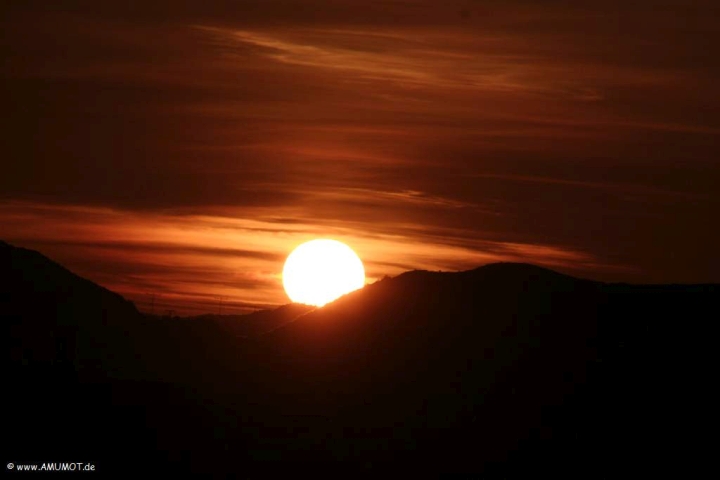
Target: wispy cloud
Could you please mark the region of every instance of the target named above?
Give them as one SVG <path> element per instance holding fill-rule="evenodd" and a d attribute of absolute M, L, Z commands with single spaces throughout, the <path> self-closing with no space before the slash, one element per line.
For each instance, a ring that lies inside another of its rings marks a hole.
<path fill-rule="evenodd" d="M 481 5 L 464 0 L 399 2 L 296 0 L 249 0 L 241 2 L 153 2 L 142 7 L 116 1 L 43 4 L 30 0 L 12 4 L 0 19 L 5 95 L 3 103 L 7 166 L 0 177 L 4 237 L 41 249 L 109 286 L 134 295 L 157 290 L 200 308 L 213 294 L 236 298 L 239 305 L 283 302 L 276 272 L 284 254 L 297 242 L 317 236 L 336 236 L 360 249 L 372 278 L 410 268 L 461 269 L 496 260 L 527 260 L 608 279 L 667 281 L 715 279 L 720 268 L 712 253 L 720 239 L 713 229 L 717 210 L 719 110 L 716 2 L 662 2 L 652 8 L 637 2 L 493 2 Z M 630 265 L 641 273 L 615 269 Z"/>
<path fill-rule="evenodd" d="M 500 43 L 505 39 L 492 36 L 465 35 L 466 46 L 464 50 L 456 50 L 461 39 L 457 34 L 450 38 L 445 32 L 435 32 L 431 30 L 400 32 L 396 31 L 324 29 L 298 29 L 283 33 L 237 30 L 199 25 L 197 29 L 217 39 L 227 48 L 249 45 L 257 48 L 257 54 L 282 63 L 325 70 L 345 72 L 356 75 L 356 81 L 366 80 L 398 82 L 407 88 L 418 87 L 433 88 L 474 89 L 482 91 L 529 92 L 541 92 L 549 88 L 548 82 L 537 82 L 538 70 L 544 66 L 532 55 L 508 52 L 506 44 Z M 558 86 L 557 91 L 563 91 L 581 100 L 595 100 L 600 98 L 599 93 L 590 86 L 573 86 L 568 82 L 568 86 Z M 447 45 L 450 39 L 454 44 Z"/>
<path fill-rule="evenodd" d="M 357 251 L 365 263 L 369 282 L 410 269 L 445 270 L 462 270 L 497 261 L 525 261 L 577 271 L 585 264 L 596 261 L 591 255 L 550 246 L 486 241 L 455 243 L 447 232 L 432 233 L 432 227 L 418 225 L 393 232 L 372 232 L 360 225 L 342 224 L 324 227 L 307 219 L 287 223 L 272 217 L 251 219 L 233 216 L 159 214 L 74 206 L 46 205 L 33 203 L 5 202 L 0 205 L 0 221 L 6 224 L 12 219 L 12 228 L 6 230 L 5 239 L 18 245 L 37 249 L 73 270 L 125 295 L 147 310 L 153 296 L 162 296 L 164 305 L 182 314 L 213 311 L 221 297 L 225 303 L 226 312 L 288 303 L 282 288 L 281 273 L 284 260 L 292 249 L 304 241 L 318 237 L 331 237 L 345 242 Z"/>

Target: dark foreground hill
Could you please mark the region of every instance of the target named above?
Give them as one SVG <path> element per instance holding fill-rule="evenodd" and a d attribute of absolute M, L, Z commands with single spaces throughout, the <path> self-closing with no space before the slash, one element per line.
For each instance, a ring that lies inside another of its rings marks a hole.
<path fill-rule="evenodd" d="M 271 310 L 262 310 L 247 314 L 241 315 L 219 315 L 209 314 L 191 317 L 187 317 L 183 320 L 189 322 L 198 322 L 215 324 L 229 335 L 241 338 L 253 338 L 264 334 L 281 327 L 289 322 L 293 321 L 298 317 L 314 309 L 315 308 L 307 305 L 293 303 Z"/>
<path fill-rule="evenodd" d="M 405 474 L 475 473 L 503 477 L 542 475 L 609 478 L 664 473 L 673 465 L 685 470 L 697 462 L 701 448 L 692 457 L 679 453 L 696 438 L 692 424 L 703 420 L 696 399 L 698 366 L 687 342 L 696 340 L 718 314 L 718 285 L 634 286 L 580 280 L 527 264 L 495 264 L 459 273 L 412 272 L 378 282 L 317 310 L 293 306 L 256 316 L 254 325 L 281 325 L 267 334 L 245 338 L 248 328 L 210 319 L 176 322 L 143 317 L 124 299 L 76 276 L 37 253 L 0 244 L 1 319 L 8 328 L 6 438 L 11 439 L 7 463 L 92 461 L 104 473 L 179 473 L 247 477 L 280 473 Z"/>

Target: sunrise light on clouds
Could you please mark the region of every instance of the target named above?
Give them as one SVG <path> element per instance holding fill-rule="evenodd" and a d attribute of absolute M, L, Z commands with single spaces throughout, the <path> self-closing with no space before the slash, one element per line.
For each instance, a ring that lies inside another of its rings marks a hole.
<path fill-rule="evenodd" d="M 69 268 L 127 296 L 146 310 L 150 296 L 162 296 L 163 308 L 190 313 L 216 308 L 220 297 L 228 309 L 249 310 L 287 302 L 278 279 L 284 258 L 300 241 L 331 236 L 352 246 L 366 263 L 369 281 L 412 269 L 459 270 L 497 261 L 525 261 L 608 281 L 673 282 L 717 280 L 718 263 L 709 253 L 720 240 L 709 228 L 718 206 L 718 71 L 710 53 L 718 38 L 708 11 L 717 9 L 711 2 L 660 3 L 652 8 L 620 1 L 611 8 L 594 3 L 558 4 L 448 2 L 287 2 L 267 1 L 221 8 L 211 3 L 181 6 L 161 1 L 133 9 L 123 4 L 70 2 L 34 13 L 31 3 L 10 8 L 3 18 L 6 95 L 3 101 L 9 165 L 0 180 L 3 239 L 51 254 Z"/>

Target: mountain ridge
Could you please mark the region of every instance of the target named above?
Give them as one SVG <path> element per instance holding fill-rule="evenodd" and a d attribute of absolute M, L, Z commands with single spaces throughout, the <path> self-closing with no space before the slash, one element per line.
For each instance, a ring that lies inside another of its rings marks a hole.
<path fill-rule="evenodd" d="M 678 354 L 668 355 L 667 346 L 694 339 L 690 332 L 718 315 L 718 285 L 662 286 L 610 284 L 579 279 L 528 264 L 493 264 L 462 272 L 414 271 L 368 285 L 318 309 L 289 304 L 280 308 L 279 327 L 250 338 L 239 338 L 238 331 L 213 321 L 158 321 L 116 302 L 122 314 L 103 312 L 103 303 L 72 296 L 71 303 L 88 303 L 96 307 L 66 310 L 66 288 L 47 295 L 32 288 L 16 296 L 40 275 L 20 271 L 18 262 L 0 263 L 3 305 L 0 317 L 10 329 L 7 363 L 13 392 L 7 430 L 15 439 L 11 455 L 83 455 L 100 459 L 107 468 L 119 469 L 129 453 L 151 471 L 226 475 L 241 472 L 278 473 L 304 468 L 353 469 L 358 472 L 471 473 L 505 477 L 545 473 L 606 477 L 618 470 L 646 472 L 656 456 L 673 457 L 674 438 L 687 436 L 684 419 L 657 421 L 659 413 L 676 408 L 683 392 L 693 390 L 691 378 Z M 275 322 L 272 312 L 257 312 L 257 326 Z M 40 298 L 47 303 L 24 312 L 18 305 Z M 50 400 L 45 391 L 53 385 L 63 394 Z M 102 289 L 79 289 L 104 298 Z M 6 245 L 0 245 L 0 259 L 7 259 Z M 7 282 L 19 274 L 28 282 Z M 668 391 L 670 377 L 679 394 Z"/>

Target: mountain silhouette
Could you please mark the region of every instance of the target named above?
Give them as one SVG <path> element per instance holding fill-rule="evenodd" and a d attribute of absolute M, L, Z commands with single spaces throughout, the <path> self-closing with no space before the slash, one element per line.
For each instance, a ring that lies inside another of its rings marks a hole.
<path fill-rule="evenodd" d="M 214 323 L 229 334 L 242 338 L 253 338 L 264 334 L 281 327 L 287 323 L 308 312 L 316 308 L 308 305 L 292 303 L 282 306 L 272 310 L 260 310 L 252 313 L 241 315 L 222 315 L 208 314 L 184 318 L 187 321 L 199 321 L 207 323 Z"/>
<path fill-rule="evenodd" d="M 668 412 L 689 406 L 681 400 L 689 385 L 676 377 L 683 365 L 677 342 L 709 318 L 718 318 L 718 285 L 642 285 L 608 284 L 575 278 L 529 264 L 501 263 L 455 273 L 413 271 L 377 282 L 317 309 L 294 304 L 241 317 L 208 316 L 176 321 L 143 315 L 121 297 L 75 275 L 37 253 L 2 244 L 2 321 L 10 327 L 8 354 L 10 417 L 6 430 L 14 441 L 8 462 L 39 461 L 65 455 L 96 462 L 103 471 L 133 471 L 127 457 L 148 471 L 244 476 L 292 472 L 444 474 L 469 473 L 506 478 L 541 474 L 593 478 L 667 472 L 670 458 L 685 463 L 677 454 L 677 439 L 689 436 L 686 425 Z M 73 343 L 72 354 L 57 344 Z"/>
<path fill-rule="evenodd" d="M 58 369 L 66 367 L 68 371 L 82 370 L 103 375 L 126 367 L 120 364 L 113 364 L 113 352 L 107 345 L 121 343 L 130 334 L 125 329 L 125 322 L 140 315 L 134 305 L 117 294 L 76 275 L 35 251 L 15 247 L 0 241 L 0 309 L 6 334 L 5 338 L 11 343 L 7 346 L 10 360 L 29 369 L 41 369 L 53 364 Z"/>

